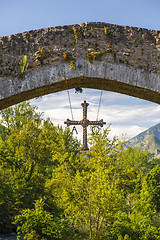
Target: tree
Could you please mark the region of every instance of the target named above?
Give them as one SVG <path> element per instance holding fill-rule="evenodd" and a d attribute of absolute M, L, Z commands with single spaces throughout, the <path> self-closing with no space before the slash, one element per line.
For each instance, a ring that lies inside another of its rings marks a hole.
<path fill-rule="evenodd" d="M 34 209 L 28 209 L 22 210 L 20 214 L 15 217 L 15 221 L 14 223 L 18 226 L 17 228 L 18 240 L 22 237 L 23 237 L 29 240 L 52 240 L 59 239 L 58 236 L 58 225 L 54 220 L 52 215 L 48 212 L 44 210 L 43 204 L 44 204 L 42 199 L 35 201 L 35 205 Z"/>
<path fill-rule="evenodd" d="M 140 239 L 144 234 L 143 229 L 141 226 L 143 221 L 145 226 L 145 215 L 141 214 L 141 225 L 135 221 L 136 216 L 138 217 L 139 198 L 142 180 L 149 170 L 154 167 L 156 161 L 149 161 L 149 154 L 135 149 L 130 149 L 124 150 L 123 145 L 124 143 L 115 138 L 112 140 L 108 139 L 109 129 L 105 129 L 104 132 L 97 136 L 91 136 L 90 143 L 91 145 L 89 153 L 81 152 L 78 156 L 69 155 L 71 156 L 59 153 L 57 156 L 53 155 L 53 160 L 58 160 L 57 168 L 53 169 L 52 178 L 46 182 L 46 188 L 51 191 L 55 202 L 60 208 L 65 209 L 65 213 L 70 216 L 74 221 L 76 226 L 79 226 L 79 229 L 83 229 L 90 240 L 111 239 L 116 240 L 121 236 L 125 239 Z M 149 219 L 146 225 L 150 232 L 158 231 L 153 226 Z M 135 227 L 135 226 L 137 226 L 138 232 Z"/>
<path fill-rule="evenodd" d="M 7 230 L 14 227 L 11 223 L 16 215 L 15 222 L 19 230 L 19 236 L 24 234 L 29 239 L 50 239 L 51 235 L 56 239 L 63 239 L 118 240 L 126 239 L 133 240 L 159 240 L 160 233 L 159 202 L 159 177 L 160 173 L 159 166 L 156 166 L 158 160 L 150 158 L 149 154 L 132 148 L 124 149 L 124 142 L 119 141 L 117 138 L 109 139 L 109 127 L 97 136 L 91 134 L 90 143 L 90 149 L 88 152 L 80 151 L 80 145 L 67 127 L 64 131 L 61 126 L 55 127 L 49 119 L 44 120 L 41 113 L 38 113 L 36 107 L 32 106 L 28 103 L 23 103 L 14 107 L 1 111 L 2 120 L 4 127 L 0 137 L 0 230 L 2 233 L 2 228 Z"/>
<path fill-rule="evenodd" d="M 142 187 L 141 196 L 141 203 L 144 207 L 144 212 L 152 214 L 153 210 L 155 212 L 160 212 L 160 166 L 158 165 L 152 169 L 144 178 Z"/>
<path fill-rule="evenodd" d="M 124 198 L 121 189 L 117 188 L 117 186 L 119 179 L 118 175 L 116 174 L 118 162 L 118 157 L 122 149 L 122 145 L 115 137 L 112 141 L 108 139 L 109 130 L 105 129 L 103 135 L 101 133 L 98 137 L 92 136 L 91 140 L 92 142 L 91 148 L 88 154 L 82 152 L 76 158 L 72 156 L 62 155 L 59 152 L 59 166 L 53 172 L 52 178 L 47 183 L 47 188 L 51 191 L 58 206 L 65 209 L 66 214 L 70 215 L 74 220 L 76 225 L 81 226 L 81 228 L 88 228 L 90 239 L 101 239 L 102 234 L 105 230 L 105 224 L 109 225 L 113 222 L 115 213 L 119 210 L 123 208 Z M 59 188 L 61 185 L 61 190 L 59 193 Z"/>
<path fill-rule="evenodd" d="M 55 127 L 49 119 L 45 120 L 42 117 L 42 113 L 38 113 L 36 106 L 31 106 L 29 102 L 25 102 L 1 111 L 2 123 L 5 127 L 5 137 L 1 134 L 0 141 L 0 176 L 3 187 L 0 193 L 3 200 L 0 207 L 5 210 L 5 211 L 9 217 L 10 225 L 13 218 L 20 210 L 33 207 L 34 201 L 46 194 L 45 185 L 46 180 L 50 179 L 53 170 L 56 166 L 56 162 L 54 161 L 52 156 L 57 154 L 60 152 L 69 156 L 72 153 L 77 154 L 79 145 L 78 141 L 74 139 L 72 134 L 68 129 L 64 130 L 60 127 Z M 8 192 L 4 190 L 8 188 Z M 3 216 L 2 217 L 2 221 L 4 221 Z M 4 229 L 3 225 L 1 229 Z M 0 218 L 1 220 L 1 213 Z"/>
<path fill-rule="evenodd" d="M 41 199 L 36 201 L 35 200 L 34 209 L 26 209 L 21 211 L 20 214 L 15 217 L 15 219 L 14 223 L 17 227 L 18 240 L 22 237 L 23 237 L 29 240 L 57 240 L 55 239 L 64 240 L 68 240 L 73 239 L 78 240 L 79 238 L 74 228 L 71 220 L 70 219 L 63 216 L 60 218 L 52 214 L 44 209 L 45 205 L 45 202 Z"/>

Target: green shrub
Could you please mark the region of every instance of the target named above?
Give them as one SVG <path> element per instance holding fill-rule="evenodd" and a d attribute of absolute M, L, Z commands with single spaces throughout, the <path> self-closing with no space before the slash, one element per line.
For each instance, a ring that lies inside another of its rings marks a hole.
<path fill-rule="evenodd" d="M 19 63 L 20 69 L 20 73 L 23 75 L 26 70 L 27 70 L 28 66 L 27 55 L 25 55 L 21 61 Z"/>
<path fill-rule="evenodd" d="M 34 209 L 28 209 L 22 210 L 20 214 L 15 217 L 15 219 L 14 223 L 17 227 L 17 240 L 19 240 L 23 238 L 29 240 L 57 240 L 55 239 L 64 240 L 68 240 L 73 239 L 77 240 L 81 238 L 78 237 L 78 232 L 74 226 L 73 221 L 69 218 L 63 216 L 59 217 L 55 217 L 49 212 L 45 210 L 44 209 L 44 203 L 42 199 L 35 201 L 35 204 Z"/>
<path fill-rule="evenodd" d="M 53 218 L 53 216 L 48 212 L 44 210 L 43 203 L 42 199 L 35 201 L 35 208 L 33 209 L 28 209 L 22 210 L 20 214 L 15 217 L 15 222 L 13 223 L 17 225 L 17 232 L 18 236 L 17 239 L 20 240 L 22 236 L 23 237 L 28 239 L 26 240 L 51 240 L 58 239 L 57 225 Z"/>

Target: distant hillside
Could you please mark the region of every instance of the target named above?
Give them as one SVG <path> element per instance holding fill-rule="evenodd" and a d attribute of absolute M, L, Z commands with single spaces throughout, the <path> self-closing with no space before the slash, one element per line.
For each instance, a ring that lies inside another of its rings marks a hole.
<path fill-rule="evenodd" d="M 149 152 L 153 154 L 153 156 L 156 156 L 160 154 L 160 140 L 153 135 L 150 135 L 148 136 L 142 141 L 138 143 L 133 147 L 138 148 L 139 148 L 143 150 L 147 150 Z"/>
<path fill-rule="evenodd" d="M 153 135 L 158 139 L 160 140 L 160 123 L 156 124 L 158 125 L 154 125 L 154 126 L 139 134 L 128 141 L 127 145 L 131 147 L 133 147 L 137 144 L 141 142 L 148 136 Z"/>
<path fill-rule="evenodd" d="M 143 150 L 146 150 L 151 153 L 153 157 L 160 157 L 160 123 L 156 125 L 139 134 L 128 141 L 126 145 L 127 147 L 130 146 L 130 147 L 139 148 Z"/>

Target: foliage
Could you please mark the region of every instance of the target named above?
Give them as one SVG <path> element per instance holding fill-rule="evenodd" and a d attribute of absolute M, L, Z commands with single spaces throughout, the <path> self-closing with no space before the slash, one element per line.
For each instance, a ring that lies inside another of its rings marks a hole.
<path fill-rule="evenodd" d="M 27 55 L 24 55 L 23 59 L 19 62 L 20 69 L 20 73 L 22 76 L 27 69 L 28 67 Z"/>
<path fill-rule="evenodd" d="M 15 217 L 15 221 L 14 222 L 17 226 L 17 232 L 18 236 L 17 238 L 18 240 L 22 237 L 23 237 L 29 240 L 51 240 L 62 239 L 69 240 L 71 236 L 73 240 L 75 239 L 79 239 L 77 235 L 76 230 L 74 229 L 72 221 L 68 218 L 61 216 L 61 218 L 54 216 L 49 212 L 44 209 L 45 205 L 45 202 L 41 199 L 36 201 L 35 200 L 34 209 L 26 209 L 21 211 L 20 214 Z"/>
<path fill-rule="evenodd" d="M 67 61 L 65 62 L 69 61 L 71 56 L 70 55 L 68 52 L 63 52 L 63 57 L 64 61 Z"/>
<path fill-rule="evenodd" d="M 7 39 L 9 43 L 11 40 L 11 36 L 8 36 L 8 39 Z"/>
<path fill-rule="evenodd" d="M 60 208 L 64 208 L 66 213 L 73 218 L 76 224 L 82 229 L 87 229 L 89 239 L 108 239 L 112 239 L 111 236 L 116 240 L 120 233 L 127 239 L 137 239 L 141 236 L 130 223 L 136 213 L 136 208 L 138 204 L 138 194 L 140 191 L 140 185 L 142 180 L 142 176 L 147 173 L 148 170 L 152 165 L 147 162 L 149 154 L 138 151 L 133 149 L 123 150 L 123 144 L 115 138 L 111 141 L 108 137 L 109 132 L 107 128 L 103 134 L 91 137 L 91 147 L 88 155 L 84 152 L 76 159 L 65 156 L 59 156 L 60 165 L 54 172 L 51 179 L 47 183 L 46 188 L 50 190 L 55 197 L 55 202 Z M 123 221 L 125 216 L 126 226 L 119 224 Z M 59 186 L 61 186 L 61 191 L 59 194 Z M 112 224 L 116 222 L 116 226 Z M 135 237 L 133 238 L 133 232 Z"/>
<path fill-rule="evenodd" d="M 46 57 L 46 49 L 45 51 L 44 47 L 40 48 L 35 54 L 35 57 L 36 61 L 41 61 L 39 62 L 43 65 L 44 60 Z"/>
<path fill-rule="evenodd" d="M 71 56 L 72 55 L 67 52 L 63 52 L 63 59 L 65 62 L 69 62 L 70 64 L 70 69 L 73 70 L 71 69 L 76 69 L 75 62 L 76 64 L 76 60 Z"/>
<path fill-rule="evenodd" d="M 88 52 L 87 54 L 87 58 L 90 63 L 93 63 L 94 60 L 99 59 L 100 59 L 103 54 L 105 54 L 105 51 L 101 51 L 97 52 Z"/>
<path fill-rule="evenodd" d="M 158 165 L 152 169 L 145 177 L 143 181 L 141 196 L 141 200 L 143 205 L 145 206 L 145 210 L 148 212 L 150 208 L 153 211 L 160 212 L 160 166 Z"/>
<path fill-rule="evenodd" d="M 70 67 L 71 71 L 72 69 L 76 69 L 75 62 L 76 64 L 75 60 L 72 59 L 70 62 Z"/>
<path fill-rule="evenodd" d="M 143 41 L 145 38 L 145 34 L 142 34 Z"/>
<path fill-rule="evenodd" d="M 75 93 L 82 93 L 83 91 L 83 89 L 78 87 L 76 88 L 75 89 Z"/>
<path fill-rule="evenodd" d="M 0 204 L 0 220 L 0 227 L 1 231 L 6 228 L 12 228 L 11 222 L 15 215 L 21 210 L 27 208 L 32 208 L 34 201 L 40 197 L 45 195 L 45 181 L 50 177 L 55 164 L 52 160 L 52 155 L 60 150 L 64 155 L 66 151 L 70 157 L 71 152 L 76 154 L 78 150 L 79 144 L 73 137 L 71 132 L 67 128 L 64 132 L 60 127 L 55 128 L 49 119 L 45 120 L 42 119 L 42 114 L 37 112 L 37 108 L 32 106 L 28 103 L 23 103 L 1 111 L 2 122 L 5 127 L 5 134 L 0 139 L 0 181 L 2 185 L 0 196 L 2 200 Z M 5 223 L 6 227 L 3 227 Z"/>
<path fill-rule="evenodd" d="M 81 151 L 79 142 L 74 138 L 69 128 L 55 127 L 49 119 L 43 120 L 43 114 L 38 112 L 36 106 L 31 106 L 29 102 L 25 102 L 1 111 L 1 122 L 4 126 L 0 132 L 0 232 L 2 233 L 16 230 L 17 225 L 19 240 L 22 235 L 29 239 L 42 239 L 109 240 L 160 240 L 160 208 L 159 197 L 160 193 L 159 189 L 160 169 L 158 159 L 151 159 L 149 153 L 130 148 L 124 149 L 124 141 L 119 141 L 116 137 L 109 139 L 109 127 L 99 134 L 90 136 L 90 150 L 87 152 Z"/>
<path fill-rule="evenodd" d="M 77 30 L 74 26 L 72 29 L 74 33 L 76 44 L 78 40 L 78 35 Z"/>
<path fill-rule="evenodd" d="M 41 200 L 37 200 L 35 203 L 35 209 L 26 209 L 21 211 L 21 214 L 16 216 L 14 224 L 18 225 L 17 229 L 18 239 L 17 237 L 18 240 L 22 237 L 26 238 L 29 240 L 45 240 L 58 239 L 57 224 L 54 222 L 53 224 L 53 219 L 52 215 L 48 212 L 44 210 L 43 205 L 42 198 Z"/>
<path fill-rule="evenodd" d="M 109 34 L 108 33 L 108 28 L 104 27 L 103 30 L 105 35 Z"/>

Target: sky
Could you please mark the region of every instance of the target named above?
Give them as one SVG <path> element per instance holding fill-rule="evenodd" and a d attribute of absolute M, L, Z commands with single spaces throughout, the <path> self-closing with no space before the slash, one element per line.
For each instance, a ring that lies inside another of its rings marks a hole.
<path fill-rule="evenodd" d="M 104 0 L 58 0 L 29 0 L 25 1 L 19 0 L 0 0 L 0 37 L 22 32 L 41 28 L 84 23 L 85 22 L 103 22 L 115 24 L 146 28 L 149 29 L 160 30 L 160 0 Z M 111 136 L 117 135 L 120 139 L 123 134 L 127 134 L 127 138 L 131 138 L 150 127 L 160 122 L 160 106 L 157 104 L 139 99 L 116 93 L 104 91 L 102 93 L 102 99 L 100 107 L 99 118 L 107 122 L 106 126 L 111 123 Z M 62 125 L 64 128 L 64 122 L 67 118 L 71 119 L 71 115 L 67 95 L 67 91 L 63 91 L 57 93 L 46 95 L 40 98 L 31 100 L 31 104 L 37 105 L 39 110 L 44 112 L 44 118 L 50 117 L 54 124 L 55 125 Z M 74 120 L 82 120 L 82 110 L 81 103 L 85 100 L 89 103 L 88 112 L 88 120 L 96 120 L 101 91 L 93 89 L 84 89 L 82 94 L 76 94 L 74 89 L 69 90 L 73 110 Z M 81 140 L 82 134 L 82 127 L 77 127 L 78 133 L 77 137 Z"/>

